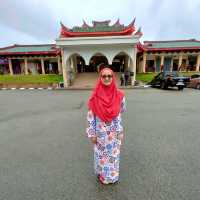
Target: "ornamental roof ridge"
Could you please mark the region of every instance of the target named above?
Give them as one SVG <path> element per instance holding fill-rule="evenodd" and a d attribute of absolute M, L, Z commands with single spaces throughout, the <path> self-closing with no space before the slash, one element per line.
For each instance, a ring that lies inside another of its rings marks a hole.
<path fill-rule="evenodd" d="M 118 20 L 111 26 L 125 26 L 120 23 L 120 19 L 118 17 Z"/>
<path fill-rule="evenodd" d="M 95 21 L 92 21 L 93 26 L 94 28 L 98 25 L 105 25 L 109 26 L 109 25 L 111 21 L 111 20 L 97 21 L 93 20 Z"/>
<path fill-rule="evenodd" d="M 91 26 L 86 23 L 84 19 L 83 22 L 82 28 L 90 28 Z"/>

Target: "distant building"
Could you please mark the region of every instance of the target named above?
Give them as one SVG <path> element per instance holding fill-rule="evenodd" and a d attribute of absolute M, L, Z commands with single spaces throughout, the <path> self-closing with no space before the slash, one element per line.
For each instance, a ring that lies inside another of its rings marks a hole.
<path fill-rule="evenodd" d="M 0 59 L 1 73 L 14 75 L 15 74 L 50 74 L 48 73 L 57 74 L 61 74 L 62 72 L 60 50 L 58 47 L 57 49 L 55 44 L 35 45 L 20 45 L 14 44 L 16 45 L 6 47 L 4 48 L 0 48 Z"/>
<path fill-rule="evenodd" d="M 191 40 L 183 40 L 161 41 L 144 41 L 141 52 L 137 54 L 137 63 L 138 63 L 137 67 L 137 71 L 140 72 L 158 72 L 163 70 L 172 71 L 172 70 L 179 71 L 199 71 L 200 61 L 200 41 L 193 39 L 189 39 Z"/>

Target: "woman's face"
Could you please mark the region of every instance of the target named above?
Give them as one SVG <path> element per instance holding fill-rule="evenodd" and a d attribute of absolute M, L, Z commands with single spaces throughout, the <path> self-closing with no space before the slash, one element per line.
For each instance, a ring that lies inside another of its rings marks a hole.
<path fill-rule="evenodd" d="M 101 76 L 101 80 L 103 84 L 107 86 L 111 84 L 112 82 L 113 76 L 112 71 L 108 70 L 103 70 Z"/>

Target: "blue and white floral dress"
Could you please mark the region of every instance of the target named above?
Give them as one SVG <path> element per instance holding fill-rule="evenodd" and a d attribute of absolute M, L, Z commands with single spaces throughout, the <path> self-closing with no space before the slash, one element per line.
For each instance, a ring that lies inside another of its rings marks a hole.
<path fill-rule="evenodd" d="M 86 130 L 88 138 L 89 137 L 97 137 L 97 144 L 94 145 L 94 167 L 95 173 L 96 175 L 100 175 L 103 180 L 105 184 L 117 182 L 119 178 L 119 172 L 120 152 L 121 140 L 117 138 L 119 134 L 123 134 L 123 129 L 121 117 L 121 113 L 125 111 L 126 110 L 125 101 L 125 97 L 124 97 L 121 103 L 121 108 L 120 112 L 118 116 L 112 120 L 110 124 L 108 124 L 102 121 L 96 116 L 95 116 L 91 110 L 89 110 L 87 116 L 88 126 Z"/>

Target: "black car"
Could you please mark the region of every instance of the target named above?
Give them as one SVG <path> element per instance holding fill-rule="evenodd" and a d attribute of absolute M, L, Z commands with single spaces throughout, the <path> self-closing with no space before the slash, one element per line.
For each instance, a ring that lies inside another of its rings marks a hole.
<path fill-rule="evenodd" d="M 169 87 L 177 87 L 179 91 L 180 90 L 183 90 L 185 86 L 186 87 L 190 80 L 190 78 L 188 77 L 179 76 L 178 72 L 176 71 L 171 72 L 169 71 L 163 71 L 165 72 L 160 72 L 160 73 L 156 75 L 150 83 L 152 87 L 159 87 L 163 89 L 167 89 Z"/>

